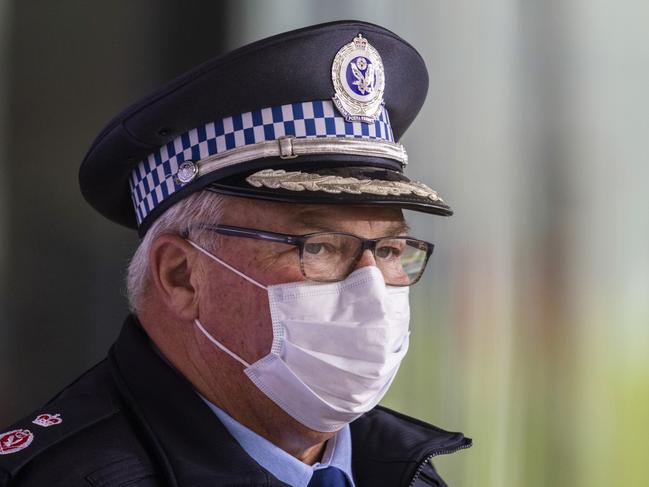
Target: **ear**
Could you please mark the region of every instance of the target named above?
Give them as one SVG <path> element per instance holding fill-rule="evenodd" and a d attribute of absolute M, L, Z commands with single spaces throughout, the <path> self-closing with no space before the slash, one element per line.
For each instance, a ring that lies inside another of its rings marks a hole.
<path fill-rule="evenodd" d="M 160 299 L 177 318 L 184 321 L 191 321 L 198 316 L 198 294 L 194 284 L 197 280 L 199 270 L 194 266 L 196 252 L 184 239 L 177 235 L 169 234 L 163 234 L 153 242 L 149 256 L 149 267 L 151 272 L 152 284 L 156 289 Z"/>

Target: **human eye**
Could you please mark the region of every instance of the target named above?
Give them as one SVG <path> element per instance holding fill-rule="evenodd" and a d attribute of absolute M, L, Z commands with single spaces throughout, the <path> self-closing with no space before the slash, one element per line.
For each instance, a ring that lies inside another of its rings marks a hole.
<path fill-rule="evenodd" d="M 385 241 L 381 241 L 377 246 L 375 250 L 375 256 L 378 258 L 388 260 L 395 259 L 399 259 L 403 253 L 405 244 L 402 240 L 395 239 L 393 240 Z"/>
<path fill-rule="evenodd" d="M 318 255 L 324 252 L 324 244 L 318 243 L 306 243 L 304 246 L 304 251 L 307 253 L 314 255 Z"/>
<path fill-rule="evenodd" d="M 395 258 L 398 257 L 400 253 L 399 249 L 393 247 L 383 246 L 377 248 L 375 253 L 378 258 L 385 259 Z"/>
<path fill-rule="evenodd" d="M 338 250 L 336 246 L 330 242 L 321 241 L 319 242 L 309 242 L 305 243 L 304 247 L 304 251 L 309 254 L 314 256 L 318 256 L 322 257 L 330 255 L 335 254 Z"/>

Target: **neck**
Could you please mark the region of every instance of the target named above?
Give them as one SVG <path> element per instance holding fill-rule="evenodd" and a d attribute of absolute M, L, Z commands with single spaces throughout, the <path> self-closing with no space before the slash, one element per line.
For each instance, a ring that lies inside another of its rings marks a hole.
<path fill-rule="evenodd" d="M 317 462 L 321 461 L 323 455 L 326 448 L 326 441 L 321 443 L 313 446 L 305 450 L 302 455 L 294 455 L 298 459 L 304 463 L 311 465 L 315 464 Z"/>
<path fill-rule="evenodd" d="M 253 386 L 254 390 L 261 396 L 246 394 L 244 401 L 232 394 L 218 393 L 204 395 L 208 400 L 223 410 L 234 419 L 244 426 L 306 464 L 311 465 L 321 460 L 326 447 L 327 440 L 332 437 L 335 433 L 324 433 L 311 430 L 300 424 L 273 403 Z M 247 385 L 253 385 L 245 375 L 242 380 Z"/>

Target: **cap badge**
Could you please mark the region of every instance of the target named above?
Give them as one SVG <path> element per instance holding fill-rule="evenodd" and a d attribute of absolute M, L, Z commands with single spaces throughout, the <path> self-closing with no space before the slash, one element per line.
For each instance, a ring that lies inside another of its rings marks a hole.
<path fill-rule="evenodd" d="M 43 427 L 47 427 L 60 424 L 64 421 L 60 416 L 60 414 L 49 414 L 45 413 L 38 416 L 32 421 L 32 423 Z"/>
<path fill-rule="evenodd" d="M 373 124 L 378 118 L 383 104 L 383 95 L 385 84 L 384 70 L 381 58 L 377 50 L 359 33 L 357 37 L 340 49 L 335 56 L 332 67 L 332 79 L 335 93 L 333 100 L 337 108 L 348 121 L 360 121 Z"/>
<path fill-rule="evenodd" d="M 12 454 L 28 447 L 32 442 L 35 436 L 28 429 L 17 429 L 1 434 L 0 435 L 0 455 Z"/>

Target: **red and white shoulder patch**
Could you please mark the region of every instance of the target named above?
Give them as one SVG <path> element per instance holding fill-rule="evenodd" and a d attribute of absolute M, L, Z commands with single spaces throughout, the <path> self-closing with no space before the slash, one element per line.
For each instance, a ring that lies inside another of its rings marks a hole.
<path fill-rule="evenodd" d="M 38 416 L 32 421 L 32 423 L 43 427 L 47 427 L 60 424 L 64 421 L 63 420 L 60 414 L 49 414 L 45 413 Z"/>
<path fill-rule="evenodd" d="M 30 430 L 24 429 L 19 429 L 0 434 L 0 455 L 3 455 L 15 453 L 28 447 L 32 443 L 34 436 Z"/>

